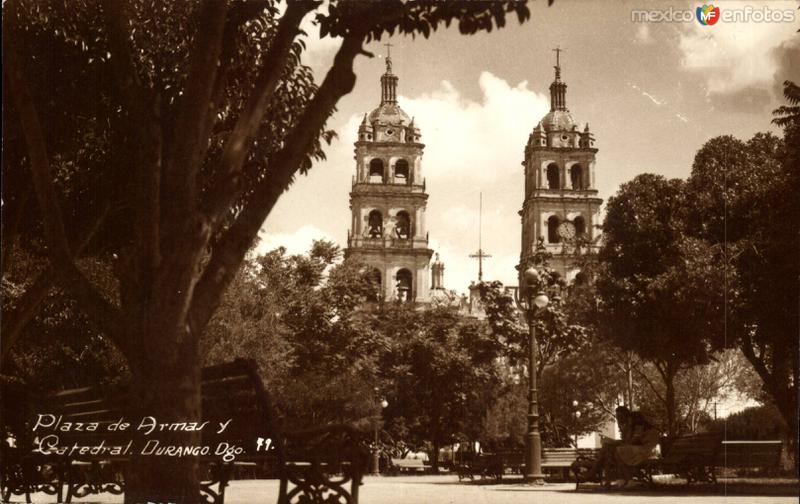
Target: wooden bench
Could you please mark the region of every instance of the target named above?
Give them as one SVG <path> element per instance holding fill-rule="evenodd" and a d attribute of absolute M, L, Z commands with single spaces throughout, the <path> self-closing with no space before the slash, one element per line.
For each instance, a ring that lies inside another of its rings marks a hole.
<path fill-rule="evenodd" d="M 683 436 L 674 439 L 662 438 L 660 443 L 661 453 L 661 458 L 651 458 L 633 467 L 628 468 L 632 473 L 633 479 L 653 484 L 653 475 L 657 473 L 676 474 L 686 479 L 688 485 L 694 482 L 716 482 L 716 477 L 714 469 L 721 446 L 722 432 L 710 432 Z M 582 482 L 582 475 L 594 462 L 596 456 L 580 458 L 572 466 L 572 470 L 576 477 L 576 491 Z M 612 466 L 604 469 L 605 474 L 599 475 L 604 483 L 608 485 L 618 471 Z"/>
<path fill-rule="evenodd" d="M 683 436 L 673 440 L 665 439 L 661 442 L 662 457 L 656 464 L 661 473 L 673 473 L 685 478 L 688 484 L 695 482 L 716 482 L 716 475 L 714 470 L 722 444 L 723 432 L 709 432 Z"/>
<path fill-rule="evenodd" d="M 391 465 L 389 469 L 389 474 L 399 474 L 405 472 L 417 473 L 421 472 L 425 472 L 428 468 L 422 459 L 391 458 Z"/>
<path fill-rule="evenodd" d="M 718 453 L 715 465 L 720 468 L 777 470 L 781 467 L 782 442 L 778 440 L 760 441 L 738 440 L 724 440 Z"/>
<path fill-rule="evenodd" d="M 596 458 L 597 454 L 600 450 L 592 448 L 581 448 L 567 447 L 565 448 L 547 448 L 542 451 L 542 469 L 560 469 L 564 478 L 569 480 L 569 473 L 572 466 L 577 460 Z"/>
<path fill-rule="evenodd" d="M 500 482 L 504 473 L 504 460 L 502 454 L 498 453 L 483 453 L 479 454 L 474 454 L 469 460 L 465 460 L 456 466 L 459 481 L 466 479 L 474 480 L 476 475 L 482 479 L 487 478 L 492 478 Z"/>
<path fill-rule="evenodd" d="M 200 446 L 210 446 L 210 453 L 193 455 L 200 465 L 201 491 L 200 502 L 224 504 L 225 491 L 236 463 L 271 470 L 280 480 L 278 503 L 291 502 L 307 496 L 312 503 L 317 496 L 329 493 L 338 497 L 336 502 L 357 503 L 362 472 L 366 465 L 366 454 L 360 441 L 362 433 L 346 425 L 327 426 L 299 431 L 282 431 L 273 426 L 270 401 L 258 375 L 255 361 L 239 359 L 233 362 L 203 369 L 201 386 L 203 419 L 211 426 L 232 419 L 225 430 L 218 434 L 215 428 L 203 428 Z M 107 446 L 134 444 L 131 449 L 115 454 L 102 453 L 66 454 L 31 453 L 35 434 L 41 438 L 54 432 L 17 432 L 17 449 L 4 449 L 2 497 L 5 501 L 12 495 L 25 495 L 29 503 L 32 493 L 43 491 L 56 496 L 59 502 L 69 502 L 73 499 L 103 492 L 122 494 L 125 490 L 124 474 L 132 453 L 142 448 L 132 436 L 141 417 L 131 415 L 129 396 L 124 389 L 86 387 L 58 392 L 50 397 L 38 413 L 58 415 L 65 421 L 97 422 L 100 428 L 93 432 L 57 432 L 59 446 L 96 446 L 103 442 Z M 214 452 L 220 443 L 243 448 L 234 460 L 225 460 Z M 121 418 L 132 424 L 128 431 L 109 432 L 107 427 Z M 271 438 L 272 450 L 258 449 L 257 440 Z"/>
<path fill-rule="evenodd" d="M 499 481 L 507 470 L 520 475 L 524 473 L 525 463 L 525 453 L 520 451 L 502 452 L 481 454 L 468 461 L 457 466 L 459 480 L 468 479 L 474 479 L 477 474 L 483 478 L 491 477 Z M 569 475 L 569 470 L 574 462 L 581 457 L 596 457 L 597 449 L 555 448 L 544 448 L 542 452 L 542 470 L 561 469 L 567 478 Z"/>

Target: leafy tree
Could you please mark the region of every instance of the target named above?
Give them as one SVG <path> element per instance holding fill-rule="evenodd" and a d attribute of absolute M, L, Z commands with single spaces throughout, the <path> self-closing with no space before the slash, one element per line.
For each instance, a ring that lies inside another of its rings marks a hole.
<path fill-rule="evenodd" d="M 783 127 L 800 124 L 800 86 L 790 81 L 784 81 L 784 96 L 790 105 L 782 105 L 772 113 L 776 116 L 772 122 Z"/>
<path fill-rule="evenodd" d="M 542 420 L 541 429 L 544 442 L 552 446 L 563 446 L 569 444 L 573 434 L 587 432 L 597 427 L 607 413 L 603 408 L 603 402 L 609 382 L 605 377 L 599 380 L 597 374 L 606 369 L 605 362 L 597 366 L 587 365 L 586 359 L 590 357 L 595 364 L 599 353 L 588 351 L 591 342 L 589 336 L 590 317 L 587 312 L 576 307 L 589 299 L 576 290 L 567 291 L 562 278 L 549 267 L 549 256 L 540 242 L 531 263 L 541 274 L 541 289 L 549 295 L 550 301 L 547 307 L 537 310 L 535 320 L 538 346 L 537 379 Z M 506 363 L 512 366 L 512 378 L 505 388 L 501 401 L 485 420 L 486 433 L 490 439 L 507 440 L 512 443 L 522 443 L 521 433 L 525 433 L 527 384 L 522 371 L 527 363 L 530 342 L 527 322 L 523 318 L 512 297 L 499 282 L 489 282 L 479 286 L 489 325 L 495 337 L 503 345 Z M 576 418 L 572 400 L 579 401 L 580 418 Z M 513 410 L 509 418 L 496 417 Z"/>
<path fill-rule="evenodd" d="M 697 214 L 707 216 L 694 231 L 706 242 L 725 249 L 725 259 L 718 267 L 725 272 L 725 280 L 718 283 L 717 290 L 724 292 L 725 322 L 731 344 L 737 344 L 762 380 L 765 389 L 788 425 L 797 425 L 797 386 L 800 369 L 796 356 L 800 350 L 798 346 L 798 291 L 800 240 L 797 224 L 800 220 L 800 209 L 796 203 L 800 166 L 800 127 L 791 105 L 777 109 L 775 122 L 784 126 L 784 139 L 759 133 L 746 142 L 730 137 L 718 137 L 707 142 L 697 155 L 689 181 Z M 796 104 L 796 86 L 787 82 L 785 92 L 790 104 Z M 788 429 L 788 436 L 796 464 L 797 446 L 795 429 Z"/>
<path fill-rule="evenodd" d="M 482 322 L 461 316 L 453 307 L 438 307 L 420 311 L 402 304 L 386 305 L 379 320 L 385 333 L 392 336 L 391 348 L 386 354 L 382 364 L 385 393 L 389 404 L 384 413 L 390 435 L 396 439 L 403 439 L 411 449 L 429 448 L 434 469 L 438 469 L 438 454 L 441 447 L 464 438 L 475 439 L 480 430 L 481 418 L 492 402 L 500 383 L 499 346 Z"/>
<path fill-rule="evenodd" d="M 529 346 L 529 336 L 527 323 L 523 321 L 510 293 L 505 292 L 501 283 L 497 281 L 485 282 L 480 285 L 482 303 L 484 304 L 489 325 L 493 334 L 503 346 L 505 355 L 510 365 L 515 366 L 527 364 L 527 354 Z M 537 372 L 540 377 L 546 367 L 554 364 L 561 358 L 580 349 L 588 341 L 585 329 L 581 326 L 569 323 L 564 308 L 565 301 L 554 293 L 547 307 L 537 311 L 536 317 L 537 339 L 539 346 Z"/>
<path fill-rule="evenodd" d="M 470 34 L 504 26 L 507 13 L 526 21 L 530 14 L 524 2 L 352 2 L 289 2 L 282 11 L 274 1 L 238 1 L 166 2 L 154 0 L 85 0 L 73 2 L 10 0 L 3 7 L 4 99 L 13 105 L 5 112 L 3 177 L 18 187 L 32 187 L 38 212 L 30 212 L 34 199 L 21 196 L 4 200 L 11 215 L 3 221 L 3 252 L 13 243 L 24 244 L 48 259 L 48 267 L 22 296 L 16 310 L 3 315 L 3 360 L 56 281 L 124 355 L 131 371 L 135 403 L 142 411 L 163 418 L 200 418 L 199 389 L 200 339 L 265 219 L 298 173 L 305 173 L 322 153 L 320 139 L 332 139 L 323 126 L 341 97 L 352 91 L 356 78 L 352 67 L 365 42 L 393 33 L 428 35 L 441 26 L 456 22 L 461 33 Z M 193 459 L 134 458 L 128 466 L 126 501 L 185 501 L 198 495 L 197 467 Z M 310 70 L 301 64 L 300 22 L 313 13 L 323 35 L 342 40 L 331 67 L 320 84 L 315 84 Z M 112 296 L 103 295 L 76 261 L 81 255 L 102 253 L 113 266 L 116 288 Z M 188 444 L 197 439 L 197 433 L 164 435 L 168 444 Z"/>
<path fill-rule="evenodd" d="M 386 347 L 383 335 L 374 330 L 370 311 L 361 309 L 373 288 L 365 265 L 349 260 L 341 261 L 341 251 L 337 245 L 326 241 L 315 241 L 308 254 L 288 255 L 283 247 L 247 261 L 208 327 L 204 340 L 207 363 L 225 362 L 235 357 L 255 358 L 284 421 L 296 426 L 311 426 L 327 422 L 359 421 L 374 414 L 373 384 L 377 381 L 378 361 Z"/>
<path fill-rule="evenodd" d="M 600 331 L 621 349 L 633 351 L 653 365 L 665 386 L 663 401 L 667 419 L 667 432 L 672 436 L 678 432 L 677 402 L 675 380 L 681 370 L 707 362 L 712 351 L 725 345 L 722 300 L 726 294 L 717 287 L 724 283 L 724 272 L 716 267 L 722 257 L 721 249 L 687 235 L 685 182 L 677 179 L 667 180 L 661 176 L 644 174 L 621 186 L 617 194 L 609 200 L 604 228 L 605 242 L 599 254 L 603 265 L 597 284 L 600 301 Z"/>

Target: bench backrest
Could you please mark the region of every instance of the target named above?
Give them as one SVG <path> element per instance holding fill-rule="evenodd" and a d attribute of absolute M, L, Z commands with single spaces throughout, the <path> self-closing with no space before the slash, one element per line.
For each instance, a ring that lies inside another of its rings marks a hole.
<path fill-rule="evenodd" d="M 570 465 L 577 460 L 578 456 L 594 457 L 597 451 L 596 449 L 586 448 L 574 448 L 569 447 L 565 448 L 547 448 L 542 451 L 542 462 L 551 465 Z"/>
<path fill-rule="evenodd" d="M 721 467 L 743 468 L 774 467 L 779 466 L 781 462 L 782 442 L 778 440 L 771 441 L 723 441 L 717 457 L 717 465 Z"/>
<path fill-rule="evenodd" d="M 425 468 L 425 462 L 421 459 L 412 459 L 392 458 L 392 464 L 398 467 L 409 468 Z"/>
<path fill-rule="evenodd" d="M 722 432 L 710 432 L 706 433 L 694 434 L 675 438 L 666 442 L 662 442 L 662 450 L 663 462 L 666 464 L 680 464 L 685 463 L 712 464 L 720 450 L 722 438 Z"/>

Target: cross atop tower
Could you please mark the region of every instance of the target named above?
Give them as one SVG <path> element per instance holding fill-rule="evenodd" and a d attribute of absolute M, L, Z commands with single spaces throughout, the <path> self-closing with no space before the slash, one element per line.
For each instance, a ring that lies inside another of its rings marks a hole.
<path fill-rule="evenodd" d="M 478 281 L 481 282 L 482 280 L 482 263 L 484 258 L 489 258 L 493 256 L 487 254 L 482 250 L 482 246 L 481 242 L 482 238 L 482 193 L 480 193 L 479 214 L 479 247 L 477 252 L 473 254 L 470 254 L 469 258 L 477 258 L 479 265 Z"/>
<path fill-rule="evenodd" d="M 556 80 L 560 79 L 560 52 L 565 51 L 558 46 L 552 50 L 556 53 L 556 61 L 555 70 Z"/>
<path fill-rule="evenodd" d="M 391 48 L 394 45 L 388 42 L 384 44 L 387 48 L 386 65 L 387 73 L 391 73 L 392 71 L 391 52 Z"/>

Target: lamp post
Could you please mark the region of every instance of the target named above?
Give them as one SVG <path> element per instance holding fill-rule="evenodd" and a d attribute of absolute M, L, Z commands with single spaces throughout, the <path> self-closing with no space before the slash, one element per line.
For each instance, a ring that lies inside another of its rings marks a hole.
<path fill-rule="evenodd" d="M 575 446 L 576 450 L 578 447 L 578 422 L 581 416 L 581 411 L 578 409 L 579 403 L 577 400 L 573 400 L 572 403 L 574 413 L 575 421 L 575 432 L 574 436 Z"/>
<path fill-rule="evenodd" d="M 536 269 L 530 267 L 523 273 L 524 285 L 524 295 L 516 299 L 518 307 L 525 312 L 529 331 L 529 345 L 528 366 L 529 382 L 528 401 L 525 468 L 524 480 L 528 483 L 539 485 L 544 484 L 544 476 L 541 469 L 541 439 L 539 429 L 538 394 L 536 373 L 538 357 L 538 345 L 536 337 L 535 316 L 538 309 L 545 308 L 549 302 L 548 296 L 540 289 L 541 285 L 540 275 Z"/>
<path fill-rule="evenodd" d="M 374 444 L 372 465 L 372 469 L 371 474 L 376 476 L 380 474 L 380 465 L 379 432 L 379 423 L 380 417 L 375 425 L 374 440 Z M 386 399 L 382 399 L 380 403 L 381 408 L 384 409 L 388 406 L 388 402 Z"/>

